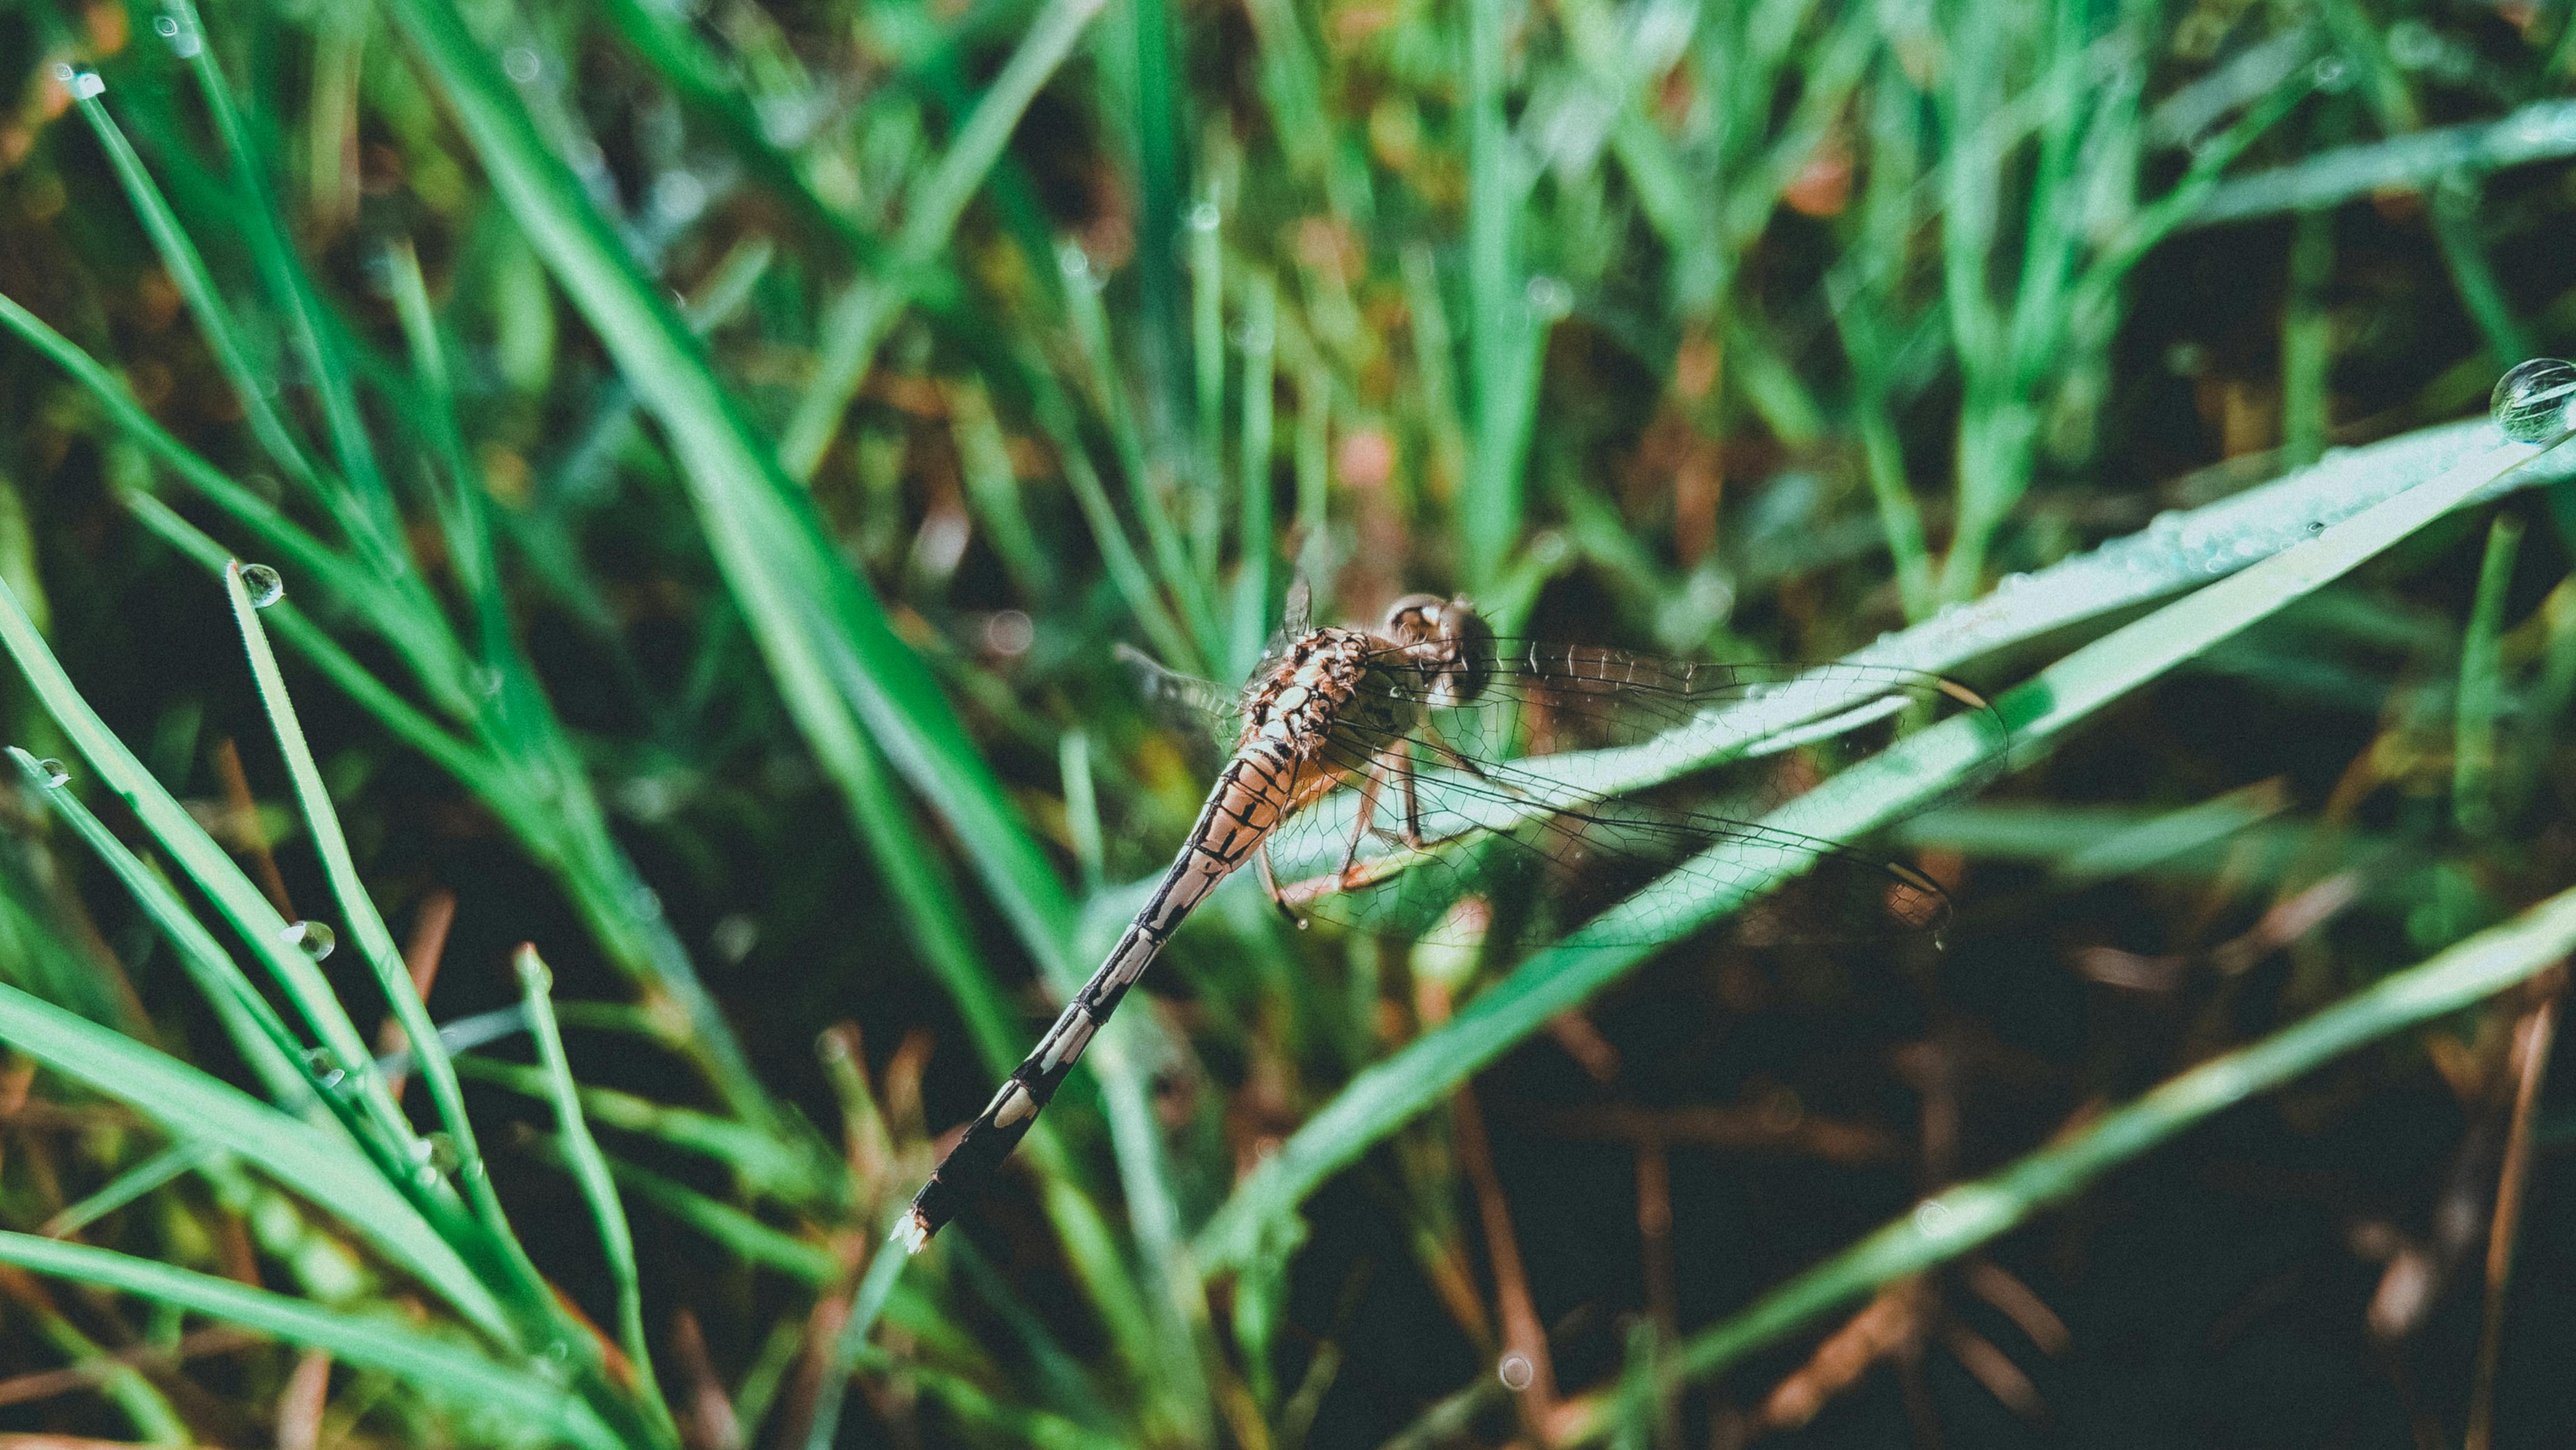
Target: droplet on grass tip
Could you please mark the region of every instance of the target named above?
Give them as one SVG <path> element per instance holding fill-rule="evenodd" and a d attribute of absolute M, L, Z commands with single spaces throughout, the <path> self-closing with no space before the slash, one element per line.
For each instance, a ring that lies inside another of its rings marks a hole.
<path fill-rule="evenodd" d="M 303 951 L 311 959 L 318 962 L 328 957 L 336 946 L 336 935 L 332 928 L 318 921 L 297 921 L 281 929 L 280 940 Z"/>
<path fill-rule="evenodd" d="M 37 761 L 37 768 L 43 774 L 46 786 L 50 788 L 59 788 L 69 781 L 69 771 L 59 759 L 45 758 Z"/>
<path fill-rule="evenodd" d="M 434 1132 L 414 1140 L 409 1149 L 412 1160 L 426 1182 L 428 1178 L 453 1173 L 459 1165 L 460 1154 L 452 1137 L 445 1132 Z"/>
<path fill-rule="evenodd" d="M 1534 1366 L 1527 1356 L 1517 1353 L 1508 1353 L 1501 1357 L 1498 1366 L 1498 1378 L 1507 1389 L 1517 1392 L 1528 1389 L 1534 1381 L 1535 1373 Z"/>
<path fill-rule="evenodd" d="M 265 609 L 285 596 L 285 588 L 282 578 L 276 570 L 264 564 L 249 564 L 241 567 L 240 576 L 243 588 L 253 608 Z"/>
<path fill-rule="evenodd" d="M 2491 395 L 2490 411 L 2499 429 L 2509 438 L 2524 443 L 2544 443 L 2569 427 L 2571 401 L 2576 401 L 2576 364 L 2553 358 L 2534 358 L 2520 363 L 2499 378 Z"/>

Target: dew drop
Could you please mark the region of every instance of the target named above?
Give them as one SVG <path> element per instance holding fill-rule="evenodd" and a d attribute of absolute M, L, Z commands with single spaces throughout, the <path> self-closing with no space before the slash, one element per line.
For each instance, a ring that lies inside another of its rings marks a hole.
<path fill-rule="evenodd" d="M 175 17 L 164 15 L 154 22 L 155 31 L 166 39 L 175 37 L 179 32 L 179 23 Z"/>
<path fill-rule="evenodd" d="M 1211 232 L 1217 229 L 1221 220 L 1220 210 L 1214 201 L 1201 201 L 1192 208 L 1187 218 L 1190 228 L 1200 232 Z"/>
<path fill-rule="evenodd" d="M 239 576 L 252 608 L 264 609 L 284 598 L 285 588 L 282 578 L 275 569 L 264 564 L 249 564 L 241 567 Z"/>
<path fill-rule="evenodd" d="M 1502 1356 L 1498 1365 L 1498 1377 L 1506 1388 L 1515 1392 L 1526 1390 L 1534 1382 L 1535 1370 L 1531 1361 L 1525 1356 L 1515 1352 Z"/>
<path fill-rule="evenodd" d="M 427 1177 L 424 1181 L 456 1171 L 460 1161 L 460 1154 L 451 1136 L 443 1132 L 433 1132 L 417 1139 L 410 1145 L 409 1152 L 413 1162 Z"/>
<path fill-rule="evenodd" d="M 72 90 L 76 99 L 83 100 L 93 99 L 103 94 L 106 87 L 102 78 L 94 72 L 82 72 L 77 74 L 72 84 Z"/>
<path fill-rule="evenodd" d="M 59 788 L 69 781 L 69 771 L 62 761 L 52 758 L 45 758 L 37 761 L 37 767 L 43 775 L 48 788 Z"/>
<path fill-rule="evenodd" d="M 1913 1212 L 1912 1221 L 1917 1231 L 1926 1237 L 1941 1238 L 1950 1226 L 1953 1211 L 1938 1199 L 1929 1199 L 1919 1204 Z"/>
<path fill-rule="evenodd" d="M 304 1064 L 311 1075 L 325 1090 L 338 1091 L 347 1080 L 348 1074 L 333 1051 L 328 1048 L 317 1047 L 303 1053 Z"/>
<path fill-rule="evenodd" d="M 336 934 L 329 925 L 316 921 L 297 921 L 281 929 L 280 940 L 303 951 L 312 960 L 318 962 L 327 958 L 336 946 Z"/>
<path fill-rule="evenodd" d="M 506 51 L 503 57 L 504 70 L 511 80 L 523 84 L 535 81 L 541 72 L 542 64 L 538 53 L 532 48 L 524 46 L 515 46 Z"/>
<path fill-rule="evenodd" d="M 1532 312 L 1542 318 L 1551 320 L 1563 317 L 1572 310 L 1573 296 L 1571 287 L 1561 279 L 1542 274 L 1530 278 L 1525 288 L 1526 300 Z"/>
<path fill-rule="evenodd" d="M 2499 429 L 2511 440 L 2528 443 L 2544 443 L 2568 427 L 2571 399 L 2576 399 L 2576 364 L 2553 358 L 2534 358 L 2520 363 L 2499 378 L 2491 395 L 2490 412 Z"/>

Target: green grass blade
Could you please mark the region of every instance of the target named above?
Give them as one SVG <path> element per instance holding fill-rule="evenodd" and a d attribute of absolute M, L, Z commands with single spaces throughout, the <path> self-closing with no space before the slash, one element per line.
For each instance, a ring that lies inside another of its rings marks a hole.
<path fill-rule="evenodd" d="M 245 589 L 241 565 L 234 560 L 224 569 L 223 582 L 256 684 L 280 747 L 300 808 L 349 934 L 410 1042 L 415 1071 L 424 1079 L 440 1124 L 453 1143 L 465 1196 L 486 1227 L 534 1286 L 537 1277 L 520 1250 L 492 1188 L 451 1060 L 416 990 L 400 950 L 359 877 L 344 834 L 253 601 Z M 408 1133 L 395 1141 L 426 1160 L 427 1142 Z"/>
<path fill-rule="evenodd" d="M 824 1372 L 804 1450 L 831 1450 L 838 1428 L 849 1381 L 857 1369 L 867 1341 L 901 1273 L 906 1255 L 896 1252 L 889 1241 L 880 1241 L 865 1274 L 852 1292 L 852 1302 L 826 1358 Z"/>
<path fill-rule="evenodd" d="M 829 306 L 821 326 L 822 352 L 780 446 L 779 457 L 791 477 L 809 478 L 830 444 L 886 330 L 908 301 L 912 275 L 926 269 L 947 246 L 959 217 L 986 174 L 990 172 L 1031 101 L 1067 56 L 1106 0 L 1049 0 L 935 167 L 911 189 L 890 266 L 854 281 Z"/>
<path fill-rule="evenodd" d="M 2509 514 L 2496 517 L 2488 533 L 2477 589 L 2461 650 L 2453 759 L 2454 816 L 2462 833 L 2476 839 L 2494 829 L 2498 815 L 2495 785 L 2498 725 L 2505 690 L 2500 642 L 2507 597 L 2522 532 L 2521 523 Z"/>
<path fill-rule="evenodd" d="M 551 974 L 532 946 L 522 945 L 514 958 L 563 1150 L 597 1225 L 616 1291 L 618 1331 L 621 1345 L 635 1369 L 643 1405 L 666 1441 L 680 1438 L 656 1379 L 643 1324 L 641 1289 L 630 1229 L 609 1170 L 586 1124 L 552 1007 Z"/>
<path fill-rule="evenodd" d="M 1515 237 L 1530 183 L 1504 116 L 1505 31 L 1516 8 L 1508 0 L 1467 0 L 1465 32 L 1465 105 L 1469 135 L 1467 268 L 1471 310 L 1469 335 L 1474 445 L 1458 502 L 1465 578 L 1469 588 L 1480 588 L 1497 577 L 1520 532 L 1524 494 L 1523 472 L 1535 410 L 1536 347 L 1543 344 L 1544 329 L 1533 325 Z"/>
<path fill-rule="evenodd" d="M 126 1103 L 183 1140 L 213 1144 L 323 1208 L 434 1289 L 472 1323 L 504 1344 L 511 1341 L 500 1305 L 449 1244 L 376 1171 L 371 1162 L 345 1137 L 271 1109 L 219 1080 L 20 991 L 0 984 L 0 1039 L 64 1076 Z"/>
<path fill-rule="evenodd" d="M 46 708 L 105 783 L 122 797 L 161 844 L 234 925 L 254 954 L 286 990 L 290 1002 L 324 1045 L 350 1073 L 352 1095 L 361 1112 L 390 1143 L 411 1142 L 410 1128 L 368 1065 L 372 1055 L 312 959 L 289 941 L 288 924 L 225 852 L 128 750 L 82 698 L 4 585 L 0 585 L 0 639 Z"/>
<path fill-rule="evenodd" d="M 243 488 L 162 428 L 134 399 L 122 382 L 92 357 L 9 297 L 0 294 L 0 324 L 62 368 L 102 406 L 111 424 L 250 532 L 276 560 L 314 578 L 362 609 L 377 595 L 329 549 L 263 499 Z"/>
<path fill-rule="evenodd" d="M 188 1139 L 163 1148 L 92 1193 L 49 1218 L 38 1232 L 45 1237 L 61 1239 L 78 1234 L 91 1224 L 220 1156 L 222 1150 L 201 1139 Z"/>
<path fill-rule="evenodd" d="M 2556 100 L 2532 104 L 2495 121 L 2399 134 L 2380 141 L 2323 151 L 2292 164 L 2235 178 L 2211 188 L 2179 224 L 2183 229 L 2220 225 L 2286 212 L 2328 208 L 2385 192 L 2421 189 L 2456 171 L 2486 172 L 2576 155 L 2576 100 Z"/>
<path fill-rule="evenodd" d="M 252 434 L 273 461 L 312 493 L 329 501 L 309 454 L 270 401 L 278 384 L 254 367 L 237 319 L 223 302 L 197 248 L 150 177 L 137 153 L 97 95 L 81 98 L 78 106 L 99 142 L 171 278 L 199 322 L 200 331 L 243 408 Z"/>
<path fill-rule="evenodd" d="M 1230 614 L 1231 634 L 1229 661 L 1234 678 L 1247 678 L 1259 659 L 1275 618 L 1271 601 L 1275 543 L 1273 478 L 1276 365 L 1277 288 L 1270 276 L 1256 273 L 1246 280 L 1243 306 L 1244 362 L 1239 490 L 1239 567 Z"/>
<path fill-rule="evenodd" d="M 810 1203 L 838 1196 L 838 1187 L 817 1182 L 817 1163 L 765 1133 L 723 1117 L 656 1102 L 611 1088 L 587 1086 L 580 1088 L 579 1103 L 588 1121 L 647 1137 L 673 1149 L 703 1157 L 732 1171 L 747 1192 L 787 1203 Z M 542 1068 L 468 1054 L 452 1060 L 462 1076 L 545 1101 L 553 1096 L 551 1080 Z"/>
<path fill-rule="evenodd" d="M 330 1312 L 284 1296 L 119 1253 L 17 1233 L 0 1233 L 0 1263 L 122 1291 L 324 1350 L 345 1363 L 389 1371 L 424 1391 L 463 1406 L 513 1417 L 595 1450 L 623 1450 L 622 1443 L 588 1407 L 545 1378 L 513 1370 L 398 1324 Z"/>
<path fill-rule="evenodd" d="M 13 746 L 8 751 L 26 784 L 63 818 L 119 879 L 177 953 L 181 965 L 225 1023 L 232 1041 L 275 1104 L 296 1109 L 314 1103 L 314 1089 L 300 1064 L 301 1046 L 268 1002 L 188 908 L 167 881 L 113 835 L 64 782 L 57 785 L 50 770 L 28 752 Z"/>

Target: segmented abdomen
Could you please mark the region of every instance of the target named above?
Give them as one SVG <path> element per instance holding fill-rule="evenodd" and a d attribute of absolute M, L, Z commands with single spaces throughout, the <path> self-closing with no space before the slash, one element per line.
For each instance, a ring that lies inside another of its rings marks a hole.
<path fill-rule="evenodd" d="M 1337 776 L 1279 741 L 1249 741 L 1220 773 L 1187 842 L 1155 890 L 1100 966 L 946 1155 L 916 1198 L 900 1234 L 916 1252 L 955 1213 L 967 1193 L 980 1186 L 1016 1146 L 1100 1027 L 1188 913 L 1224 878 L 1246 862 L 1281 821 L 1333 784 Z"/>

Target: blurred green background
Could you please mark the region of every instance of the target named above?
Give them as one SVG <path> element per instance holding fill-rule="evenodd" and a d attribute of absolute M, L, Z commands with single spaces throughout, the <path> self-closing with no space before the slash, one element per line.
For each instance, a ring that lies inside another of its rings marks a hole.
<path fill-rule="evenodd" d="M 1889 1445 L 2560 1445 L 2576 1421 L 2576 1093 L 2555 1026 L 2571 917 L 2576 465 L 2533 455 L 2482 420 L 2499 374 L 2576 341 L 2576 23 L 2565 4 L 1704 0 L 911 0 L 0 4 L 0 695 L 22 782 L 0 812 L 0 1445 Z M 1282 922 L 1237 882 L 1181 934 L 995 1188 L 916 1261 L 881 1248 L 895 1212 L 1113 936 L 1196 812 L 1206 777 L 1114 657 L 1121 643 L 1231 685 L 1258 660 L 1300 573 L 1326 619 L 1367 619 L 1410 590 L 1470 591 L 1505 631 L 1712 660 L 1872 660 L 1951 673 L 2000 698 L 2011 752 L 1859 764 L 1793 808 L 1938 877 L 1960 905 L 1945 942 L 1467 958 Z"/>

